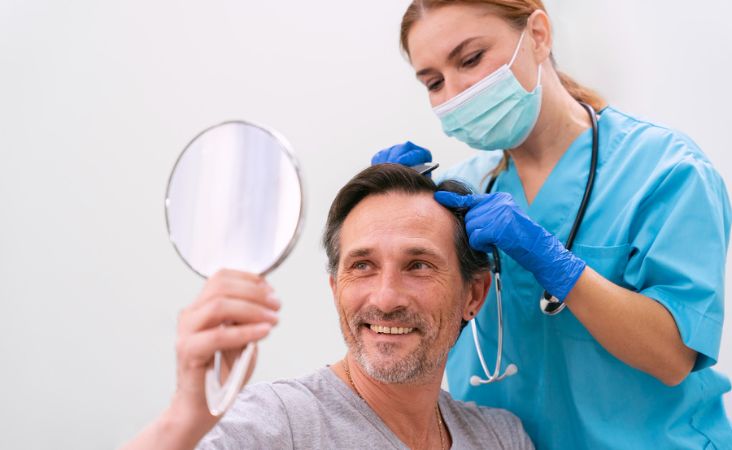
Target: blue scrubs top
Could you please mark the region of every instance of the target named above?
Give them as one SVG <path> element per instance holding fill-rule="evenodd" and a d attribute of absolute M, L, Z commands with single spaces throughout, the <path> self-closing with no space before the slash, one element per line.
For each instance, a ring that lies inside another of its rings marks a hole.
<path fill-rule="evenodd" d="M 722 394 L 730 390 L 730 380 L 710 368 L 718 358 L 723 322 L 724 269 L 730 229 L 730 206 L 723 181 L 696 144 L 683 134 L 632 117 L 609 107 L 603 110 L 599 122 L 599 157 L 594 189 L 572 251 L 608 280 L 661 302 L 673 315 L 684 343 L 699 353 L 693 372 L 679 386 L 669 387 L 648 374 L 627 365 L 606 351 L 568 309 L 555 316 L 545 316 L 537 305 L 543 290 L 534 277 L 506 255 L 502 254 L 504 334 L 504 367 L 511 362 L 518 366 L 518 374 L 497 383 L 473 387 L 468 382 L 472 375 L 484 376 L 472 340 L 471 327 L 466 327 L 448 358 L 447 375 L 451 394 L 458 399 L 508 409 L 519 416 L 538 449 L 675 449 L 732 448 L 732 430 L 722 403 Z M 584 131 L 567 150 L 529 206 L 513 163 L 498 176 L 494 190 L 508 192 L 528 215 L 565 243 L 583 195 L 591 156 L 591 130 Z M 488 172 L 502 156 L 496 152 L 483 152 L 440 177 L 462 179 L 479 192 L 486 190 Z M 487 301 L 477 317 L 482 348 L 490 370 L 496 354 L 496 324 L 495 293 L 492 288 Z"/>

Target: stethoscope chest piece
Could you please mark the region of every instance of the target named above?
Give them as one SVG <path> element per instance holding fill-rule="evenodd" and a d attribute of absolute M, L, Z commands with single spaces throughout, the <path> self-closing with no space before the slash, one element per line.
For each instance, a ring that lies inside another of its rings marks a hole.
<path fill-rule="evenodd" d="M 541 311 L 545 314 L 551 316 L 555 315 L 561 312 L 566 306 L 566 304 L 562 302 L 554 296 L 541 295 L 539 304 Z"/>

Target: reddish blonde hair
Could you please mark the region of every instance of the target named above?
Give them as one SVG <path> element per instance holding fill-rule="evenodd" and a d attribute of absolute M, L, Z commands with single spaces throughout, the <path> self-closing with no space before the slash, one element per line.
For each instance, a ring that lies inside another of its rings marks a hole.
<path fill-rule="evenodd" d="M 547 12 L 541 0 L 413 0 L 403 15 L 400 31 L 400 44 L 403 51 L 409 56 L 408 36 L 411 29 L 416 22 L 422 18 L 427 11 L 453 5 L 477 5 L 484 6 L 490 9 L 518 30 L 523 30 L 526 26 L 528 18 L 534 11 L 539 10 Z M 580 84 L 568 75 L 558 70 L 552 54 L 551 61 L 562 85 L 572 97 L 581 102 L 587 103 L 598 112 L 606 106 L 608 102 L 595 91 Z M 504 152 L 504 157 L 500 164 L 489 174 L 494 176 L 507 167 L 507 154 Z"/>

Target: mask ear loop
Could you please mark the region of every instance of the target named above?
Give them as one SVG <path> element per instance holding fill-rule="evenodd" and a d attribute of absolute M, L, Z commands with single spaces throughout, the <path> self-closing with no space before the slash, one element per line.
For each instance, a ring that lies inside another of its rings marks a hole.
<path fill-rule="evenodd" d="M 519 51 L 521 47 L 521 44 L 525 35 L 525 31 L 523 31 L 521 35 L 515 50 L 511 59 L 508 65 L 509 69 L 513 64 L 518 55 Z M 538 70 L 536 86 L 532 92 L 536 90 L 541 84 L 542 67 L 540 63 Z"/>
<path fill-rule="evenodd" d="M 521 44 L 523 40 L 525 34 L 525 30 L 521 35 L 515 50 L 511 59 L 508 65 L 509 69 L 512 66 L 516 58 L 521 47 Z"/>

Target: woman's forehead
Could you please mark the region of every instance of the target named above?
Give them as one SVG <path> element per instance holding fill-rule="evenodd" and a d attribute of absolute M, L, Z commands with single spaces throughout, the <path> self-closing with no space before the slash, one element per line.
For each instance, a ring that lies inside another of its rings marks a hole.
<path fill-rule="evenodd" d="M 411 60 L 416 70 L 418 64 L 424 64 L 430 59 L 446 57 L 453 49 L 465 40 L 473 38 L 490 39 L 497 39 L 502 36 L 506 36 L 506 32 L 512 30 L 511 24 L 496 14 L 491 9 L 478 5 L 452 5 L 426 11 L 422 17 L 415 22 L 407 36 L 407 42 Z"/>

